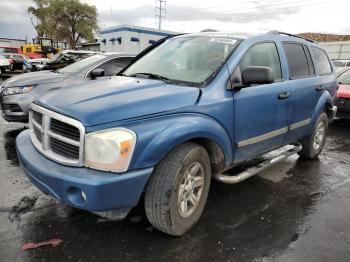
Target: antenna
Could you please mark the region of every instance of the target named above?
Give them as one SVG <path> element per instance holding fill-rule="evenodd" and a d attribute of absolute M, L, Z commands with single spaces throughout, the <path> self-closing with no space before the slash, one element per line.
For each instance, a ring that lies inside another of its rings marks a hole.
<path fill-rule="evenodd" d="M 160 5 L 156 7 L 155 8 L 155 18 L 158 19 L 158 29 L 161 30 L 162 20 L 165 19 L 166 10 L 165 5 L 166 7 L 166 0 L 156 0 L 156 3 Z"/>

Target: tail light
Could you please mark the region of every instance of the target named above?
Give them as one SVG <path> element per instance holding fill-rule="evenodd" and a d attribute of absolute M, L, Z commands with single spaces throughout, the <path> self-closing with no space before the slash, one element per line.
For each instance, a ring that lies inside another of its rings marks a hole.
<path fill-rule="evenodd" d="M 14 61 L 13 60 L 13 59 L 8 59 L 8 60 L 12 65 Z"/>

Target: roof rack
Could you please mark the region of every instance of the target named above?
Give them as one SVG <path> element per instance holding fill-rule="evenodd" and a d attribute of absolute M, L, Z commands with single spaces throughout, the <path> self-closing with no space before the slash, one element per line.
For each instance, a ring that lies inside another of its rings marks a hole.
<path fill-rule="evenodd" d="M 273 31 L 268 31 L 267 34 L 278 35 L 285 35 L 298 38 L 303 39 L 310 42 L 314 42 L 314 40 L 297 35 L 289 33 L 277 31 L 278 30 L 271 30 Z"/>

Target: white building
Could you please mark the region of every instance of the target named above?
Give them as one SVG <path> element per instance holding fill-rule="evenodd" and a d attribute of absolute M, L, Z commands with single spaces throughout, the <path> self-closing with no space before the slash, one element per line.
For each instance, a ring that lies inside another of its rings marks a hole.
<path fill-rule="evenodd" d="M 137 54 L 158 40 L 167 36 L 177 34 L 176 32 L 166 31 L 143 27 L 127 25 L 121 25 L 102 29 L 100 33 L 98 42 L 100 43 L 100 51 L 105 52 L 126 52 L 134 54 Z"/>
<path fill-rule="evenodd" d="M 26 44 L 26 40 L 22 39 L 8 38 L 0 37 L 0 46 L 13 47 L 20 48 L 22 46 Z"/>
<path fill-rule="evenodd" d="M 319 43 L 328 53 L 331 59 L 334 60 L 342 59 L 346 60 L 350 60 L 350 41 L 339 41 L 335 42 L 319 42 Z"/>

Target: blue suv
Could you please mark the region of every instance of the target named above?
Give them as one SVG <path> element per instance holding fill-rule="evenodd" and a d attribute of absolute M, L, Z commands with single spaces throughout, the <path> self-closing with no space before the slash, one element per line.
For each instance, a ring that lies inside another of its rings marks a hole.
<path fill-rule="evenodd" d="M 237 183 L 296 153 L 307 159 L 314 159 L 320 154 L 325 142 L 328 124 L 332 121 L 336 111 L 333 100 L 337 89 L 337 82 L 330 60 L 323 49 L 309 40 L 279 32 L 243 37 L 228 33 L 205 32 L 175 36 L 161 40 L 140 54 L 133 63 L 116 76 L 97 82 L 91 81 L 68 89 L 54 90 L 39 98 L 32 104 L 30 114 L 30 129 L 21 133 L 16 140 L 17 150 L 21 165 L 31 181 L 44 192 L 73 207 L 88 210 L 103 216 L 122 219 L 142 198 L 148 219 L 157 229 L 172 235 L 182 235 L 199 220 L 206 202 L 212 177 L 224 183 Z M 243 164 L 248 168 L 237 174 L 231 174 L 232 167 Z"/>

